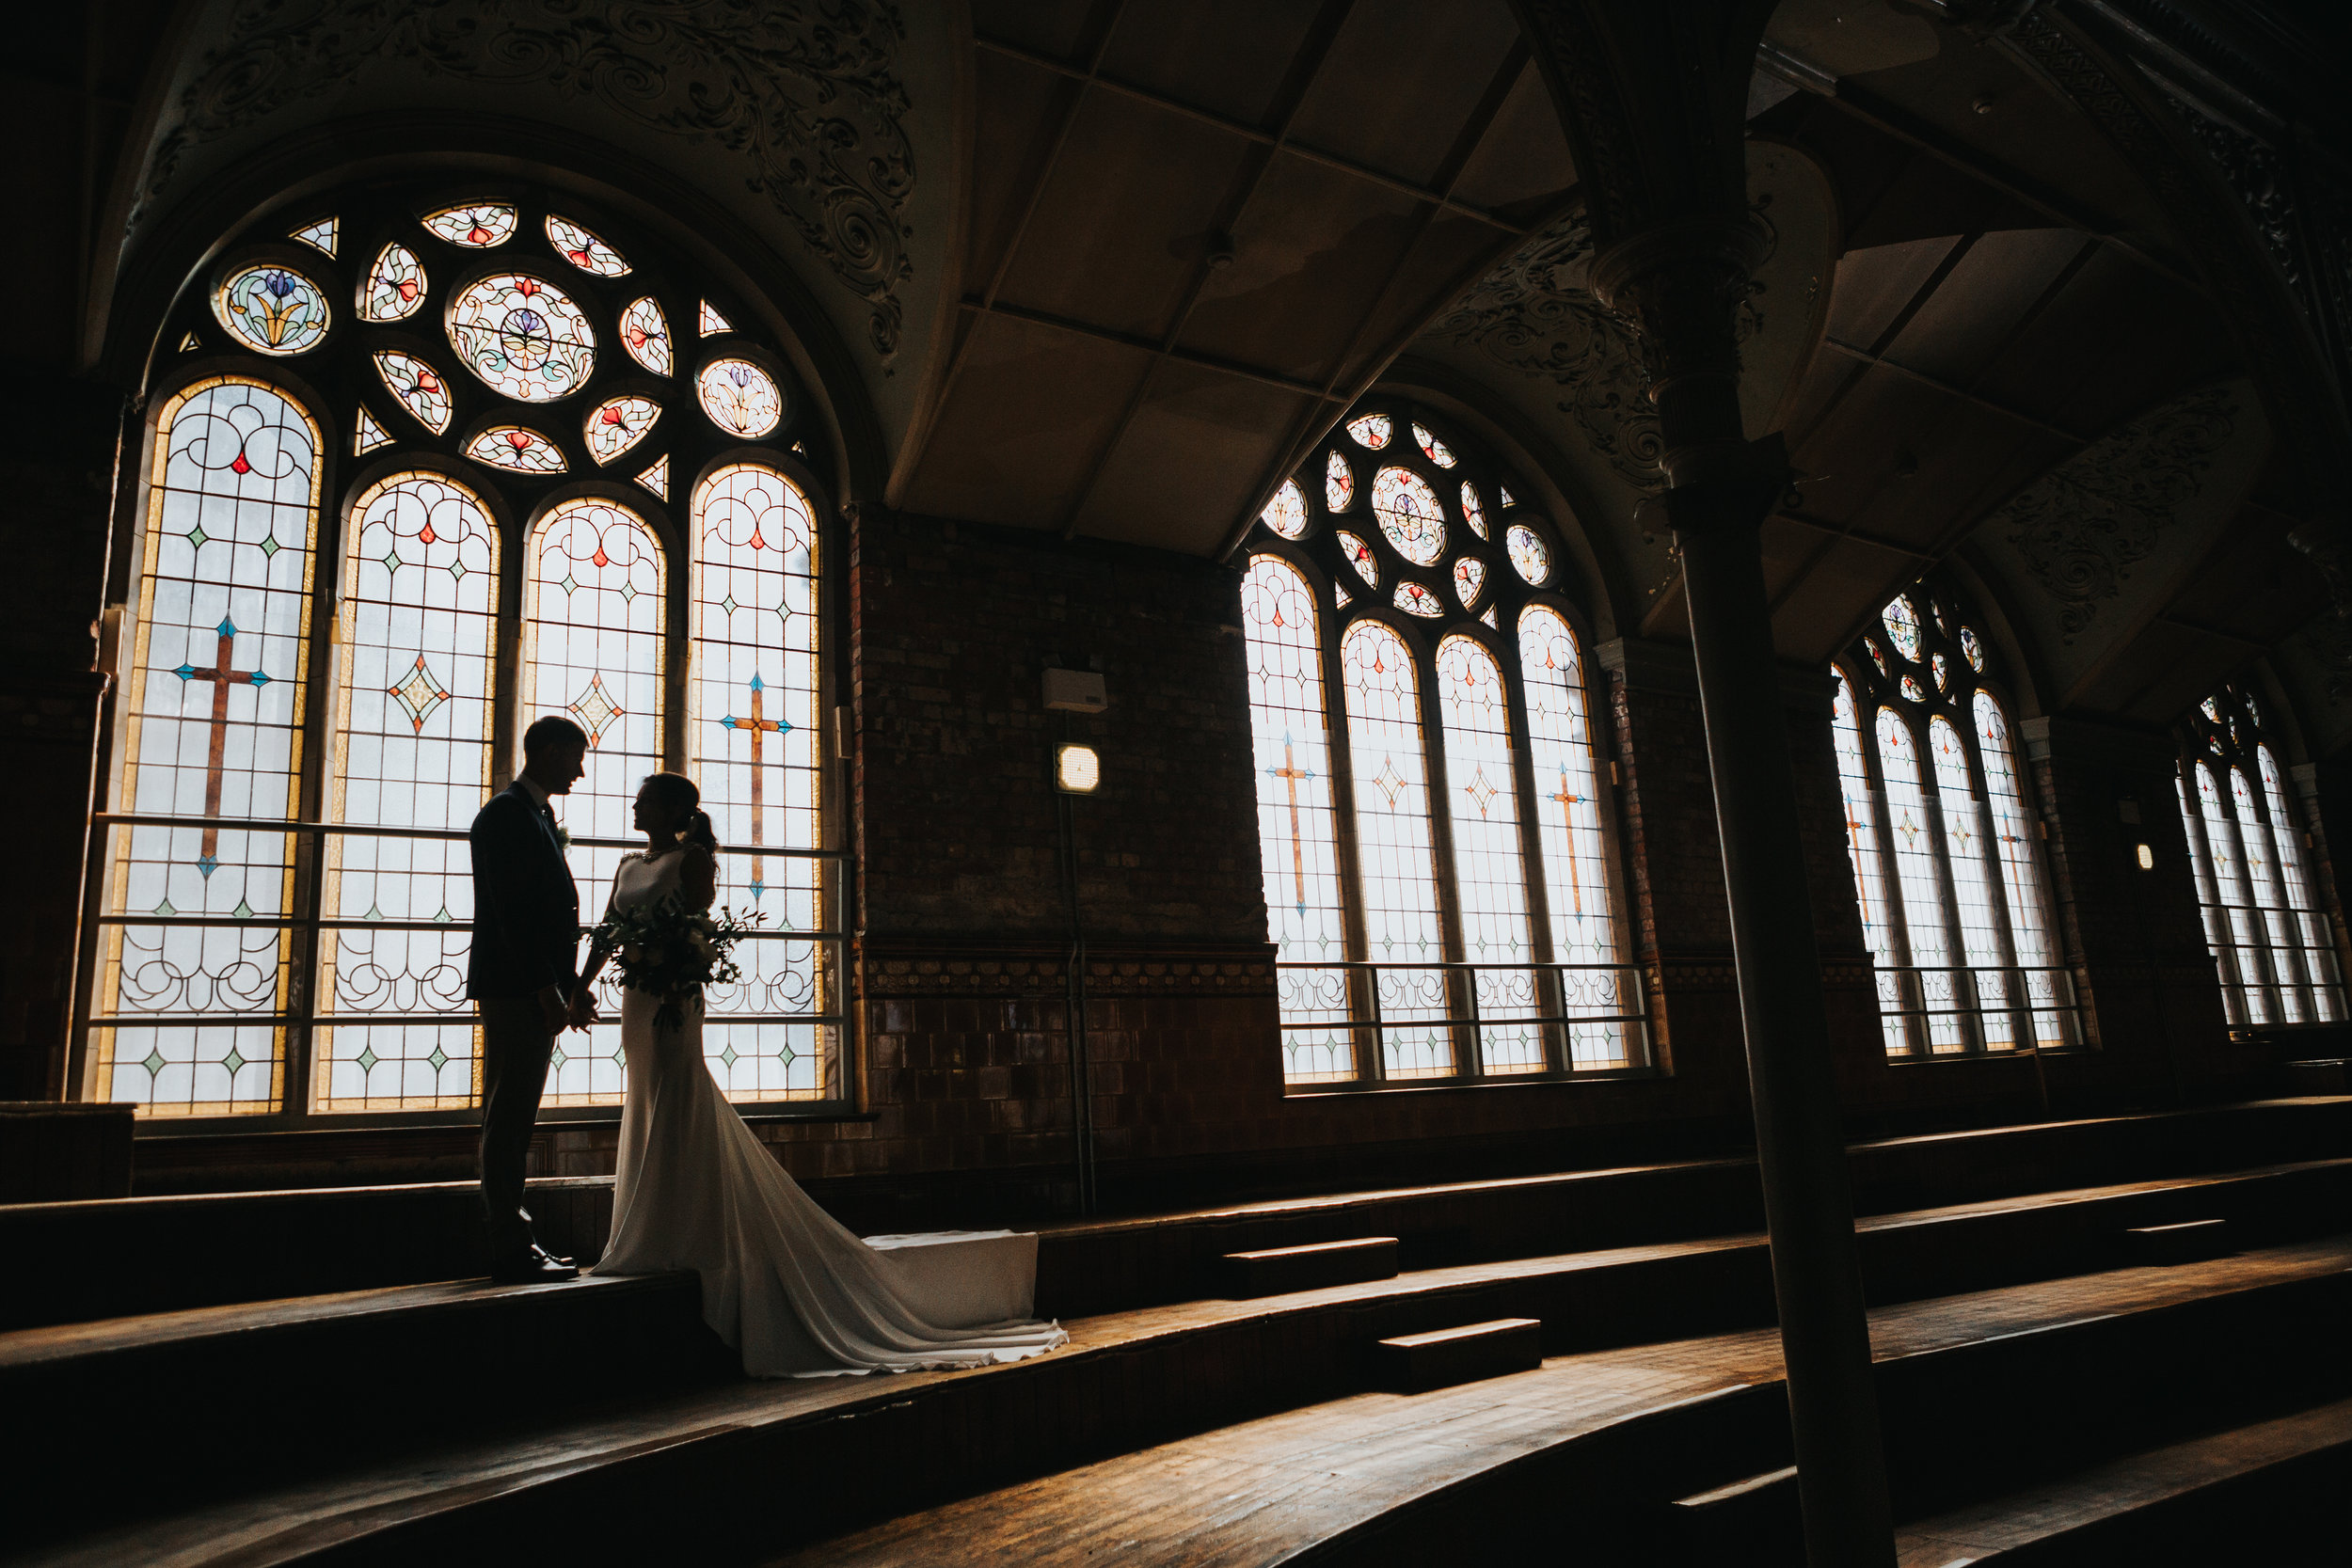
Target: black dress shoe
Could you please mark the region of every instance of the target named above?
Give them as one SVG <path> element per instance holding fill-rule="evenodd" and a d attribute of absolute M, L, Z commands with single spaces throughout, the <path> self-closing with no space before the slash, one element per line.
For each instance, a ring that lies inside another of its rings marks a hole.
<path fill-rule="evenodd" d="M 574 1279 L 579 1276 L 579 1270 L 567 1260 L 554 1258 L 534 1246 L 528 1255 L 506 1259 L 493 1267 L 491 1277 L 495 1283 L 505 1284 L 547 1283 Z"/>

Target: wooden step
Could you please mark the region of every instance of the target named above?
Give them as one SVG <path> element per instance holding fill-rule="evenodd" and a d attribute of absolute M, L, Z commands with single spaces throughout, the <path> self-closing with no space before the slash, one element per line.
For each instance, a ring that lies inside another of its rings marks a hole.
<path fill-rule="evenodd" d="M 1375 1236 L 1225 1254 L 1222 1259 L 1223 1295 L 1234 1299 L 1248 1299 L 1392 1278 L 1397 1275 L 1399 1242 L 1395 1237 Z"/>
<path fill-rule="evenodd" d="M 1669 1548 L 1674 1560 L 1703 1568 L 1737 1563 L 1745 1568 L 1805 1568 L 1796 1466 L 1786 1465 L 1674 1500 L 1669 1509 Z"/>
<path fill-rule="evenodd" d="M 1376 1377 L 1381 1385 L 1400 1392 L 1413 1393 L 1537 1368 L 1543 1360 L 1542 1321 L 1531 1318 L 1504 1318 L 1417 1334 L 1392 1337 L 1375 1342 L 1373 1354 Z"/>
<path fill-rule="evenodd" d="M 2125 1228 L 2122 1234 L 2127 1260 L 2139 1264 L 2169 1265 L 2215 1258 L 2232 1250 L 2228 1222 L 2217 1217 Z"/>

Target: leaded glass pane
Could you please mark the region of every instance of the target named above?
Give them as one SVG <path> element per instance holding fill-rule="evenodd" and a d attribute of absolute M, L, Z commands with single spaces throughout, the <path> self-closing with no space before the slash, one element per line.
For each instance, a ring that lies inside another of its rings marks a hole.
<path fill-rule="evenodd" d="M 1367 543 L 1355 534 L 1346 531 L 1338 531 L 1337 535 L 1343 556 L 1368 586 L 1377 587 L 1378 582 L 1378 570 L 1375 559 Z"/>
<path fill-rule="evenodd" d="M 1458 460 L 1449 447 L 1420 423 L 1414 423 L 1412 429 L 1417 443 L 1431 462 L 1439 467 L 1450 468 L 1454 467 Z"/>
<path fill-rule="evenodd" d="M 2052 933 L 2047 901 L 2034 847 L 2038 835 L 2023 797 L 2006 715 L 1990 693 L 1979 691 L 1973 701 L 1979 759 L 1986 780 L 1988 814 L 1999 862 L 2016 964 L 2030 969 L 2052 969 L 2060 961 Z M 2039 1008 L 2032 1013 L 2036 1045 L 2047 1049 L 2074 1045 L 2072 1013 Z M 2036 992 L 2056 987 L 2029 974 L 2026 983 Z"/>
<path fill-rule="evenodd" d="M 1457 597 L 1465 608 L 1475 606 L 1482 590 L 1486 574 L 1486 567 L 1483 562 L 1471 557 L 1462 557 L 1455 562 L 1453 576 Z"/>
<path fill-rule="evenodd" d="M 428 429 L 437 435 L 446 431 L 452 417 L 453 407 L 448 388 L 434 369 L 420 358 L 395 351 L 382 351 L 373 356 L 386 387 L 402 405 Z"/>
<path fill-rule="evenodd" d="M 1609 867 L 1605 809 L 1588 718 L 1580 648 L 1572 629 L 1556 610 L 1539 604 L 1527 607 L 1518 619 L 1520 667 L 1535 797 L 1533 802 L 1545 872 L 1554 962 L 1611 966 L 1621 961 L 1621 947 Z M 1632 1066 L 1632 1045 L 1624 1023 L 1569 1023 L 1569 1066 L 1579 1069 Z M 1642 999 L 1627 993 L 1627 976 L 1591 972 L 1584 977 L 1571 975 L 1565 1008 L 1570 1015 L 1638 1012 Z"/>
<path fill-rule="evenodd" d="M 1916 661 L 1920 649 L 1920 627 L 1915 610 L 1907 595 L 1899 595 L 1883 610 L 1882 621 L 1893 644 L 1905 659 Z"/>
<path fill-rule="evenodd" d="M 1438 966 L 1445 958 L 1438 904 L 1429 803 L 1416 679 L 1407 649 L 1396 631 L 1375 620 L 1353 623 L 1342 644 L 1363 916 L 1369 958 L 1380 965 L 1376 984 L 1385 1069 L 1391 1078 L 1442 1076 L 1454 1071 L 1446 1020 L 1449 1013 L 1445 971 Z"/>
<path fill-rule="evenodd" d="M 660 498 L 667 499 L 669 486 L 669 459 L 666 452 L 636 476 L 636 483 Z"/>
<path fill-rule="evenodd" d="M 583 311 L 564 292 L 543 279 L 525 273 L 503 273 L 481 278 L 456 293 L 448 302 L 445 330 L 462 363 L 494 391 L 523 402 L 546 402 L 560 399 L 578 389 L 594 371 L 596 337 Z"/>
<path fill-rule="evenodd" d="M 1509 710 L 1501 671 L 1484 644 L 1458 633 L 1444 640 L 1437 652 L 1436 672 L 1450 799 L 1454 883 L 1466 961 L 1479 966 L 1521 966 L 1534 958 L 1526 895 Z M 1512 1000 L 1502 990 L 1482 988 L 1478 1009 L 1482 1066 L 1489 1074 L 1543 1070 L 1546 1065 L 1540 1034 L 1522 1021 L 1540 1016 L 1534 990 Z"/>
<path fill-rule="evenodd" d="M 1438 499 L 1424 480 L 1408 469 L 1390 466 L 1379 470 L 1375 479 L 1372 500 L 1375 515 L 1388 540 L 1407 560 L 1422 566 L 1434 563 L 1445 550 L 1445 525 Z"/>
<path fill-rule="evenodd" d="M 488 427 L 466 445 L 466 455 L 477 461 L 514 472 L 537 476 L 561 474 L 566 470 L 567 463 L 555 444 L 541 433 L 520 425 L 504 424 Z"/>
<path fill-rule="evenodd" d="M 395 241 L 385 245 L 359 288 L 358 312 L 362 320 L 376 323 L 389 323 L 407 318 L 422 306 L 428 288 L 426 274 L 415 253 Z"/>
<path fill-rule="evenodd" d="M 669 376 L 673 368 L 673 352 L 664 313 L 656 298 L 646 295 L 631 303 L 619 317 L 619 331 L 624 349 L 644 368 L 659 375 Z"/>
<path fill-rule="evenodd" d="M 183 825 L 111 829 L 107 911 L 93 1013 L 99 1097 L 138 1103 L 144 1115 L 188 1115 L 267 1111 L 280 1102 L 288 974 L 294 835 L 205 819 L 283 821 L 294 816 L 307 688 L 307 644 L 319 476 L 318 429 L 295 404 L 260 382 L 227 376 L 199 384 L 173 399 L 158 422 L 129 680 L 119 810 L 196 819 Z"/>
<path fill-rule="evenodd" d="M 2233 820 L 2224 801 L 2212 768 L 2201 762 L 2194 770 L 2201 821 L 2226 935 L 2248 1020 L 2257 1026 L 2274 1022 L 2274 1012 L 2269 994 L 2267 969 Z"/>
<path fill-rule="evenodd" d="M 1286 480 L 1263 513 L 1262 517 L 1268 527 L 1283 538 L 1295 540 L 1304 535 L 1308 523 L 1307 505 L 1304 495 L 1295 480 Z"/>
<path fill-rule="evenodd" d="M 1334 448 L 1327 453 L 1325 485 L 1327 509 L 1332 512 L 1345 511 L 1352 502 L 1355 486 L 1354 473 L 1349 462 Z"/>
<path fill-rule="evenodd" d="M 1285 1082 L 1339 1082 L 1355 1076 L 1349 1021 L 1351 998 L 1346 958 L 1344 911 L 1339 877 L 1338 836 L 1316 610 L 1306 578 L 1278 556 L 1253 557 L 1242 586 L 1262 851 L 1270 929 L 1280 964 L 1327 964 L 1334 967 L 1278 972 Z"/>
<path fill-rule="evenodd" d="M 1506 550 L 1515 571 L 1531 585 L 1541 585 L 1549 576 L 1549 552 L 1543 541 L 1531 528 L 1515 524 L 1506 532 Z"/>
<path fill-rule="evenodd" d="M 552 247 L 575 267 L 597 277 L 610 278 L 627 276 L 632 269 L 611 246 L 586 228 L 563 217 L 548 214 L 544 222 L 544 230 Z"/>
<path fill-rule="evenodd" d="M 473 892 L 465 832 L 489 791 L 493 758 L 492 702 L 500 553 L 497 534 L 475 493 L 437 472 L 396 475 L 373 486 L 352 510 L 342 610 L 342 675 L 333 732 L 330 820 L 360 828 L 442 829 L 447 838 L 342 832 L 327 838 L 324 910 L 330 919 L 386 924 L 333 929 L 324 935 L 320 1012 L 336 1022 L 316 1034 L 318 1110 L 464 1107 L 476 1097 L 476 1032 L 465 993 Z"/>
<path fill-rule="evenodd" d="M 289 237 L 318 249 L 330 258 L 336 257 L 339 242 L 339 220 L 331 215 L 296 228 L 291 231 Z"/>
<path fill-rule="evenodd" d="M 631 802 L 644 776 L 662 768 L 665 565 L 660 544 L 642 517 L 615 501 L 586 498 L 563 502 L 533 531 L 524 566 L 524 654 L 519 720 L 525 724 L 543 714 L 566 713 L 591 736 L 584 778 L 554 806 L 574 838 L 632 839 Z M 548 1104 L 612 1102 L 624 1086 L 616 1006 L 608 1006 L 607 1019 L 589 1035 L 566 1034 L 559 1043 L 564 1058 L 548 1075 Z M 587 918 L 600 911 L 624 850 L 576 845 L 570 854 Z"/>
<path fill-rule="evenodd" d="M 627 393 L 605 400 L 591 410 L 584 420 L 584 438 L 592 458 L 599 465 L 608 465 L 631 450 L 649 433 L 661 415 L 661 406 L 650 398 Z"/>
<path fill-rule="evenodd" d="M 744 439 L 755 439 L 771 433 L 782 421 L 784 411 L 783 395 L 776 382 L 766 371 L 747 359 L 729 357 L 710 361 L 696 377 L 697 393 L 704 411 L 719 428 Z"/>
<path fill-rule="evenodd" d="M 1346 428 L 1350 436 L 1366 449 L 1376 451 L 1385 449 L 1392 438 L 1393 423 L 1386 415 L 1367 415 L 1348 422 Z"/>
<path fill-rule="evenodd" d="M 1473 482 L 1466 481 L 1461 484 L 1460 499 L 1465 517 L 1472 531 L 1482 540 L 1489 538 L 1488 524 Z"/>
<path fill-rule="evenodd" d="M 1422 618 L 1440 618 L 1447 612 L 1440 598 L 1420 583 L 1401 580 L 1395 587 L 1392 596 L 1394 608 Z"/>
<path fill-rule="evenodd" d="M 697 325 L 699 337 L 709 337 L 734 331 L 730 321 L 715 307 L 707 298 L 699 302 Z"/>
<path fill-rule="evenodd" d="M 2340 1022 L 2344 1015 L 2342 977 L 2327 920 L 2315 904 L 2304 847 L 2280 782 L 2280 770 L 2269 746 L 2258 746 L 2256 755 L 2282 885 L 2291 912 L 2291 925 L 2300 947 L 2304 969 L 2312 989 L 2313 1011 L 2322 1022 Z M 2255 711 L 2250 700 L 2246 704 L 2250 717 Z"/>
<path fill-rule="evenodd" d="M 331 320 L 326 298 L 310 278 L 288 266 L 271 264 L 246 268 L 231 275 L 213 294 L 215 318 L 244 346 L 269 356 L 285 356 L 307 353 L 324 341 Z"/>
<path fill-rule="evenodd" d="M 1877 720 L 1877 740 L 1911 958 L 1925 1010 L 1931 1050 L 1939 1053 L 1961 1051 L 1966 1046 L 1955 1012 L 1960 1004 L 1942 900 L 1936 845 L 1922 787 L 1917 744 L 1907 723 L 1892 708 L 1881 707 Z"/>
<path fill-rule="evenodd" d="M 2246 1022 L 2244 994 L 2239 983 L 2236 953 L 2230 937 L 2229 926 L 2220 902 L 2201 810 L 2190 801 L 2185 777 L 2176 775 L 2175 783 L 2209 949 L 2215 963 L 2229 1022 L 2234 1025 Z"/>
<path fill-rule="evenodd" d="M 1865 939 L 1880 972 L 1881 1002 L 1903 1006 L 1899 977 L 1892 973 L 1901 963 L 1877 827 L 1877 800 L 1870 786 L 1855 697 L 1844 671 L 1838 670 L 1833 732 L 1848 839 Z M 1909 1053 L 1911 1046 L 1901 1015 L 1883 1006 L 1882 1020 L 1887 1051 L 1893 1054 Z"/>
<path fill-rule="evenodd" d="M 1988 834 L 1981 807 L 1971 787 L 1966 752 L 1958 730 L 1940 714 L 1930 721 L 1929 752 L 1937 788 L 1937 805 L 1943 823 L 1947 869 L 1957 908 L 1963 957 L 1973 969 L 1983 1042 L 1989 1048 L 2008 1048 L 2015 1045 L 2015 1030 L 2008 1010 L 2015 999 L 2010 996 L 1990 863 L 1985 844 Z"/>
<path fill-rule="evenodd" d="M 469 248 L 486 249 L 504 244 L 515 233 L 519 215 L 514 207 L 497 204 L 478 204 L 447 208 L 422 217 L 421 224 L 429 232 L 449 243 Z"/>
<path fill-rule="evenodd" d="M 2284 1022 L 2293 1024 L 2308 1022 L 2308 989 L 2301 974 L 2299 944 L 2294 933 L 2281 882 L 2273 861 L 2274 840 L 2257 809 L 2248 779 L 2242 768 L 2231 768 L 2229 777 L 2234 816 L 2255 909 L 2252 916 L 2265 937 L 2268 959 Z"/>

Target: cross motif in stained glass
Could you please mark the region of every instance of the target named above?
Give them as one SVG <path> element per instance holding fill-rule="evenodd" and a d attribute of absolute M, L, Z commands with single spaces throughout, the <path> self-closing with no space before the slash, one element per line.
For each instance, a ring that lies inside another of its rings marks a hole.
<path fill-rule="evenodd" d="M 450 694 L 430 673 L 423 657 L 420 653 L 411 668 L 399 682 L 387 689 L 407 710 L 415 733 L 421 734 L 424 721 L 450 698 Z"/>
<path fill-rule="evenodd" d="M 614 703 L 605 689 L 600 674 L 594 674 L 583 692 L 566 706 L 588 733 L 591 746 L 598 745 L 604 732 L 627 711 Z"/>

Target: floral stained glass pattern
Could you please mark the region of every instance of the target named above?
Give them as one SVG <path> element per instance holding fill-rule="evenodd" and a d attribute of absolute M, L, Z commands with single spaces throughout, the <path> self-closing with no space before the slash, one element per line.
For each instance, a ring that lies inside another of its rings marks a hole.
<path fill-rule="evenodd" d="M 1336 806 L 1324 695 L 1318 617 L 1308 584 L 1296 568 L 1275 555 L 1252 558 L 1242 587 L 1266 907 L 1279 963 L 1337 965 L 1346 958 L 1344 906 L 1340 879 Z M 1282 971 L 1278 985 L 1286 1083 L 1340 1082 L 1354 1076 L 1348 971 L 1334 968 Z"/>
<path fill-rule="evenodd" d="M 1985 665 L 1980 640 L 1973 627 L 1963 625 L 1959 632 L 1958 641 L 1971 668 L 1981 673 Z"/>
<path fill-rule="evenodd" d="M 668 376 L 673 371 L 673 352 L 665 316 L 658 301 L 648 294 L 631 303 L 622 313 L 619 322 L 619 333 L 624 349 L 644 368 L 658 375 Z"/>
<path fill-rule="evenodd" d="M 1263 520 L 1278 534 L 1286 539 L 1295 540 L 1303 535 L 1308 525 L 1306 498 L 1295 480 L 1286 480 L 1262 514 Z"/>
<path fill-rule="evenodd" d="M 1506 532 L 1506 550 L 1515 571 L 1531 585 L 1540 585 L 1549 577 L 1549 552 L 1540 536 L 1524 525 L 1514 524 Z"/>
<path fill-rule="evenodd" d="M 477 461 L 516 473 L 541 476 L 563 474 L 568 467 L 561 450 L 544 435 L 522 425 L 501 424 L 486 428 L 465 446 L 466 455 Z"/>
<path fill-rule="evenodd" d="M 1438 595 L 1420 583 L 1407 580 L 1397 583 L 1392 594 L 1392 602 L 1397 609 L 1417 616 L 1435 619 L 1445 615 L 1445 607 Z"/>
<path fill-rule="evenodd" d="M 422 306 L 429 287 L 426 273 L 417 256 L 405 245 L 395 242 L 387 244 L 376 258 L 359 290 L 358 313 L 364 322 L 388 323 L 407 318 Z"/>
<path fill-rule="evenodd" d="M 1511 966 L 1531 962 L 1534 952 L 1519 838 L 1519 816 L 1508 705 L 1500 668 L 1484 644 L 1458 633 L 1444 639 L 1436 653 L 1435 674 L 1449 792 L 1455 895 L 1466 959 L 1479 966 Z M 1538 1016 L 1535 987 L 1488 986 L 1478 999 L 1480 1054 L 1486 1072 L 1502 1073 L 1541 1070 L 1547 1066 L 1540 1026 L 1527 1021 Z"/>
<path fill-rule="evenodd" d="M 1392 439 L 1393 424 L 1390 418 L 1384 415 L 1368 415 L 1348 422 L 1346 427 L 1348 435 L 1360 446 L 1373 451 L 1384 450 Z"/>
<path fill-rule="evenodd" d="M 437 435 L 446 431 L 453 416 L 450 391 L 437 372 L 418 357 L 397 351 L 381 351 L 373 356 L 387 389 L 424 426 Z"/>
<path fill-rule="evenodd" d="M 795 483 L 772 467 L 739 463 L 717 470 L 695 486 L 691 509 L 691 624 L 695 646 L 688 725 L 689 764 L 726 851 L 720 867 L 720 903 L 767 913 L 777 935 L 755 938 L 737 948 L 743 981 L 712 993 L 704 1041 L 711 1072 L 734 1099 L 818 1098 L 834 1025 L 791 1020 L 790 1015 L 837 1011 L 838 976 L 831 972 L 822 944 L 788 935 L 825 927 L 828 889 L 823 862 L 762 850 L 822 848 L 818 521 L 815 507 Z"/>
<path fill-rule="evenodd" d="M 620 395 L 606 400 L 589 412 L 584 424 L 584 437 L 592 457 L 600 466 L 610 464 L 636 446 L 651 430 L 662 412 L 660 404 L 648 398 L 636 395 Z"/>
<path fill-rule="evenodd" d="M 290 1005 L 288 930 L 294 839 L 288 833 L 223 825 L 220 819 L 291 818 L 308 687 L 307 653 L 319 483 L 320 436 L 304 413 L 272 387 L 230 376 L 188 388 L 167 404 L 159 420 L 137 585 L 136 631 L 125 689 L 125 755 L 117 809 L 185 822 L 108 828 L 107 910 L 131 919 L 105 927 L 92 1017 L 99 1096 L 138 1104 L 143 1115 L 230 1114 L 275 1109 L 282 1098 L 283 1016 Z M 207 917 L 223 925 L 172 926 L 173 917 Z"/>
<path fill-rule="evenodd" d="M 709 362 L 698 374 L 696 384 L 699 400 L 706 414 L 719 428 L 744 439 L 755 439 L 774 432 L 784 418 L 783 393 L 774 379 L 762 368 L 744 358 L 723 357 Z"/>
<path fill-rule="evenodd" d="M 1461 485 L 1460 496 L 1465 518 L 1474 533 L 1482 540 L 1489 538 L 1488 524 L 1474 483 L 1466 480 Z"/>
<path fill-rule="evenodd" d="M 1456 560 L 1452 578 L 1457 596 L 1465 608 L 1475 606 L 1484 584 L 1486 570 L 1484 562 L 1472 557 L 1463 557 Z"/>
<path fill-rule="evenodd" d="M 1916 661 L 1920 651 L 1920 626 L 1915 610 L 1907 595 L 1899 595 L 1885 606 L 1882 613 L 1882 620 L 1897 651 L 1907 660 Z"/>
<path fill-rule="evenodd" d="M 1441 468 L 1454 468 L 1458 461 L 1450 448 L 1421 424 L 1415 423 L 1412 428 L 1416 442 L 1431 462 Z"/>
<path fill-rule="evenodd" d="M 421 221 L 427 231 L 449 243 L 469 248 L 485 249 L 501 245 L 514 235 L 518 219 L 516 208 L 496 203 L 450 207 L 426 215 Z"/>
<path fill-rule="evenodd" d="M 1328 512 L 1345 511 L 1352 503 L 1355 491 L 1355 475 L 1350 465 L 1335 447 L 1327 454 L 1325 483 L 1326 505 Z"/>
<path fill-rule="evenodd" d="M 1355 792 L 1354 810 L 1367 957 L 1386 966 L 1378 972 L 1381 1046 L 1388 1076 L 1398 1079 L 1446 1075 L 1454 1071 L 1445 972 L 1436 967 L 1445 957 L 1435 873 L 1430 806 L 1417 683 L 1409 652 L 1397 632 L 1378 621 L 1359 620 L 1347 628 L 1341 656 Z"/>
<path fill-rule="evenodd" d="M 1925 691 L 1914 676 L 1906 674 L 1899 678 L 1899 689 L 1905 698 L 1915 703 L 1925 701 Z"/>
<path fill-rule="evenodd" d="M 333 728 L 329 820 L 354 827 L 429 828 L 462 833 L 490 787 L 494 738 L 492 699 L 499 573 L 498 537 L 476 494 L 440 473 L 406 472 L 373 484 L 353 508 L 342 604 L 342 676 Z M 352 832 L 329 836 L 324 910 L 334 920 L 389 924 L 340 926 L 324 938 L 314 1108 L 324 1111 L 465 1107 L 474 1096 L 475 1030 L 465 990 L 473 886 L 465 841 Z"/>
<path fill-rule="evenodd" d="M 525 715 L 567 714 L 591 736 L 585 777 L 556 808 L 574 839 L 630 837 L 630 804 L 643 775 L 661 768 L 666 640 L 663 633 L 666 565 L 660 544 L 644 519 L 626 506 L 603 499 L 582 498 L 561 503 L 534 530 L 524 562 L 524 640 L 520 697 Z M 550 1104 L 611 1102 L 624 1087 L 617 1022 L 607 1022 L 586 1036 L 565 1034 L 548 1083 Z M 570 854 L 585 913 L 599 907 L 598 890 L 610 887 L 622 850 L 575 845 Z"/>
<path fill-rule="evenodd" d="M 586 228 L 555 214 L 548 214 L 544 221 L 544 230 L 550 244 L 558 253 L 577 268 L 598 277 L 611 278 L 627 276 L 632 269 L 612 247 Z"/>
<path fill-rule="evenodd" d="M 446 330 L 463 363 L 491 389 L 523 402 L 548 402 L 567 396 L 586 381 L 596 363 L 596 333 L 577 304 L 560 289 L 526 273 L 506 273 L 481 278 L 452 296 L 446 314 Z"/>
<path fill-rule="evenodd" d="M 636 483 L 660 498 L 666 499 L 669 492 L 669 458 L 666 452 L 636 476 Z"/>
<path fill-rule="evenodd" d="M 1339 530 L 1337 536 L 1344 557 L 1367 585 L 1376 588 L 1379 580 L 1377 564 L 1372 550 L 1366 542 L 1351 532 Z"/>
<path fill-rule="evenodd" d="M 393 439 L 373 418 L 363 404 L 357 409 L 355 426 L 354 448 L 355 455 L 363 455 L 392 443 Z"/>
<path fill-rule="evenodd" d="M 1948 691 L 1951 684 L 1950 672 L 1946 656 L 1941 653 L 1936 653 L 1931 657 L 1931 667 L 1935 686 L 1939 691 Z"/>
<path fill-rule="evenodd" d="M 214 293 L 214 316 L 244 346 L 263 354 L 283 356 L 307 353 L 323 341 L 331 321 L 326 297 L 308 277 L 287 266 L 264 265 L 246 268 L 231 275 Z"/>
<path fill-rule="evenodd" d="M 699 336 L 707 338 L 734 331 L 731 322 L 714 306 L 707 298 L 699 302 L 697 324 Z"/>
<path fill-rule="evenodd" d="M 1445 521 L 1436 494 L 1419 475 L 1402 467 L 1382 467 L 1375 476 L 1371 499 L 1374 514 L 1389 542 L 1407 560 L 1421 565 L 1434 564 L 1445 548 Z"/>

